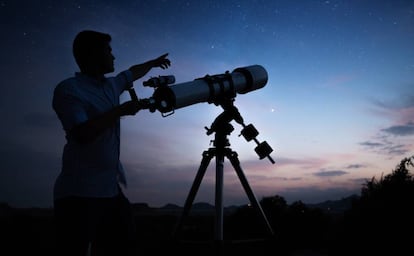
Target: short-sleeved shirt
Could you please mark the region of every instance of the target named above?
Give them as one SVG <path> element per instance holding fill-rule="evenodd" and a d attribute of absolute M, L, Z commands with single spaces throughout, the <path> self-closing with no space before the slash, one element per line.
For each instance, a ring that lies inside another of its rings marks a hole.
<path fill-rule="evenodd" d="M 111 127 L 103 131 L 96 139 L 91 142 L 85 143 L 80 143 L 71 136 L 69 131 L 75 126 L 100 115 L 112 109 L 120 103 L 120 96 L 124 90 L 132 86 L 132 73 L 128 70 L 115 76 L 99 80 L 81 73 L 76 73 L 74 77 L 69 78 L 59 83 L 54 90 L 53 101 L 52 105 L 66 133 L 66 143 L 63 150 L 62 163 L 61 171 L 56 180 L 54 186 L 54 199 L 71 196 L 92 197 L 112 197 L 117 195 L 119 190 L 119 183 L 126 184 L 125 174 L 120 161 L 120 122 L 119 120 Z"/>

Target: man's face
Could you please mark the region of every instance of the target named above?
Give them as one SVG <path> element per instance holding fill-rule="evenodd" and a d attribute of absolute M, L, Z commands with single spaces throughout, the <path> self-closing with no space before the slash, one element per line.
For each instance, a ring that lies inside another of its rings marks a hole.
<path fill-rule="evenodd" d="M 110 73 L 114 71 L 114 62 L 115 58 L 112 53 L 112 49 L 109 43 L 104 47 L 103 52 L 101 66 L 103 74 Z"/>

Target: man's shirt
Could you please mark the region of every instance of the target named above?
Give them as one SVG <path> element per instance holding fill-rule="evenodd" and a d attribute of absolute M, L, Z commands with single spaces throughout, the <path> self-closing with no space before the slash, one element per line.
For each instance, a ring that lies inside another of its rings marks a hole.
<path fill-rule="evenodd" d="M 106 112 L 119 105 L 119 97 L 124 90 L 132 86 L 132 76 L 131 72 L 127 70 L 118 74 L 117 76 L 106 78 L 101 81 L 80 73 L 76 73 L 74 77 L 66 79 L 57 85 L 54 92 L 52 105 L 66 133 L 66 143 L 63 150 L 62 163 L 62 168 L 60 173 L 56 180 L 54 188 L 54 199 L 70 196 L 95 197 L 111 197 L 118 194 L 118 181 L 126 185 L 125 174 L 119 159 L 120 151 L 120 124 L 119 120 L 111 127 L 103 131 L 94 141 L 82 144 L 76 141 L 69 133 L 72 128 L 88 120 L 98 116 Z"/>

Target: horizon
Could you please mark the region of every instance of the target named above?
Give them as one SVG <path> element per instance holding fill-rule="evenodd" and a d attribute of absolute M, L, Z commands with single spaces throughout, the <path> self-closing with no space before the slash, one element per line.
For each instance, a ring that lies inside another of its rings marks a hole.
<path fill-rule="evenodd" d="M 360 197 L 360 194 L 351 194 L 351 195 L 336 199 L 337 200 L 325 200 L 320 202 L 312 203 L 306 203 L 301 201 L 302 200 L 294 201 L 289 203 L 287 202 L 288 207 L 289 206 L 294 203 L 300 201 L 306 205 L 310 206 L 329 203 L 333 202 L 342 201 L 356 196 Z M 131 202 L 131 205 L 134 206 L 140 205 L 144 205 L 149 208 L 159 209 L 171 206 L 182 208 L 184 208 L 184 203 L 183 205 L 179 205 L 171 203 L 166 203 L 165 205 L 157 206 L 153 206 L 145 202 Z M 5 206 L 14 209 L 53 209 L 53 206 L 45 207 L 27 206 L 29 207 L 17 207 L 10 205 L 6 202 L 0 202 L 0 206 L 3 207 Z M 190 211 L 193 210 L 195 205 L 207 204 L 207 205 L 212 207 L 215 208 L 215 204 L 213 203 L 201 201 L 197 201 L 192 204 Z M 242 207 L 248 205 L 250 205 L 250 203 L 247 203 L 243 204 L 236 204 L 224 205 L 223 208 Z M 259 197 L 257 201 L 260 201 Z"/>

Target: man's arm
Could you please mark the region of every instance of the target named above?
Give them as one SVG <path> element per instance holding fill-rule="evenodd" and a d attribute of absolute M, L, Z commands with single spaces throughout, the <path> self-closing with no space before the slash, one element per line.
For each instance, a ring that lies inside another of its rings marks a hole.
<path fill-rule="evenodd" d="M 166 58 L 168 56 L 168 52 L 155 59 L 148 61 L 144 63 L 131 66 L 129 69 L 132 73 L 133 79 L 134 81 L 146 75 L 152 68 L 157 67 L 164 69 L 168 68 L 171 64 L 170 60 Z"/>
<path fill-rule="evenodd" d="M 74 136 L 75 139 L 81 143 L 87 143 L 92 141 L 102 133 L 106 129 L 112 126 L 121 116 L 130 115 L 135 115 L 141 108 L 140 104 L 137 100 L 132 100 L 124 103 L 101 115 L 95 118 L 89 120 L 74 127 L 69 133 L 70 135 Z M 152 68 L 157 67 L 164 69 L 168 68 L 171 64 L 170 60 L 166 58 L 168 54 L 168 52 L 155 59 L 148 61 L 144 63 L 131 66 L 129 69 L 131 71 L 132 75 L 134 81 L 142 77 L 148 73 Z"/>
<path fill-rule="evenodd" d="M 123 103 L 120 105 L 110 110 L 95 118 L 91 119 L 72 128 L 69 133 L 71 135 L 80 143 L 84 144 L 90 142 L 94 140 L 106 129 L 112 126 L 121 116 L 130 115 L 135 115 L 141 108 L 139 102 L 131 100 Z"/>

